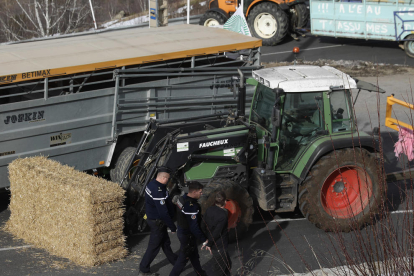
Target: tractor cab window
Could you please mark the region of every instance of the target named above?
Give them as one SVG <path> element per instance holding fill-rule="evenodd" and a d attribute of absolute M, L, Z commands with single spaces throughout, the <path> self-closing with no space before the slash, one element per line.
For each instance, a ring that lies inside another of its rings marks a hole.
<path fill-rule="evenodd" d="M 265 86 L 259 83 L 256 90 L 255 97 L 252 107 L 251 117 L 251 121 L 255 122 L 271 132 L 272 128 L 271 121 L 272 110 L 275 102 L 276 96 L 272 89 Z"/>
<path fill-rule="evenodd" d="M 284 104 L 282 116 L 282 122 L 279 140 L 280 149 L 276 166 L 276 170 L 291 170 L 301 154 L 313 140 L 317 138 L 320 133 L 325 129 L 323 102 L 323 97 L 322 92 L 309 93 L 287 93 Z"/>
<path fill-rule="evenodd" d="M 330 94 L 331 111 L 332 121 L 332 132 L 350 131 L 352 126 L 352 113 L 350 107 L 351 102 L 350 97 L 349 90 L 345 91 L 335 91 Z"/>

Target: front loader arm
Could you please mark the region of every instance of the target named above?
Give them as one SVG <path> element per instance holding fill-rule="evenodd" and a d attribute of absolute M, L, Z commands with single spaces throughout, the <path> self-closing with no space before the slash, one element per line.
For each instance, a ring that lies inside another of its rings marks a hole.
<path fill-rule="evenodd" d="M 227 156 L 223 156 L 223 150 L 229 148 L 245 147 L 247 138 L 248 128 L 244 126 L 236 126 L 229 128 L 223 128 L 216 131 L 210 131 L 207 133 L 195 133 L 190 135 L 178 137 L 173 141 L 171 150 L 169 155 L 165 162 L 162 165 L 169 168 L 174 171 L 186 164 L 188 162 L 194 160 L 200 160 L 213 162 L 215 161 L 236 162 L 245 163 L 245 159 L 243 155 Z"/>

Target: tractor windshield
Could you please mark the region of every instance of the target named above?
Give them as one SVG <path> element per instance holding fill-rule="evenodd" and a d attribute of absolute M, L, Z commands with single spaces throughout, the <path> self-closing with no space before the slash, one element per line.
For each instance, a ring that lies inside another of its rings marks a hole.
<path fill-rule="evenodd" d="M 287 93 L 285 98 L 282 116 L 282 120 L 281 131 L 279 137 L 280 150 L 276 167 L 277 170 L 291 170 L 299 157 L 303 151 L 312 141 L 318 137 L 318 131 L 325 130 L 323 116 L 324 112 L 323 105 L 323 97 L 322 92 L 311 93 Z"/>
<path fill-rule="evenodd" d="M 258 123 L 260 125 L 269 131 L 272 128 L 271 121 L 272 110 L 275 102 L 275 94 L 272 89 L 265 86 L 259 83 L 257 87 L 256 92 L 251 111 L 251 121 Z"/>

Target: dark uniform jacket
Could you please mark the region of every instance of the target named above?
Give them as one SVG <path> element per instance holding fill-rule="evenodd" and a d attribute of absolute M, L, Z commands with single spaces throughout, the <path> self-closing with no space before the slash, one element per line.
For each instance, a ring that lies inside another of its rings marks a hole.
<path fill-rule="evenodd" d="M 204 234 L 200 229 L 201 215 L 201 208 L 196 199 L 189 197 L 185 194 L 182 198 L 183 207 L 180 211 L 177 207 L 177 216 L 178 230 L 184 234 L 191 234 L 195 236 L 199 240 L 205 242 L 207 239 Z"/>
<path fill-rule="evenodd" d="M 162 184 L 154 179 L 149 183 L 145 189 L 146 194 L 145 197 L 145 207 L 146 211 L 147 219 L 155 220 L 159 219 L 163 221 L 168 227 L 172 232 L 176 232 L 176 227 L 172 219 L 174 217 L 175 207 L 172 202 L 165 185 Z"/>
<path fill-rule="evenodd" d="M 208 242 L 207 246 L 212 247 L 218 246 L 217 250 L 222 248 L 227 249 L 228 243 L 228 211 L 217 206 L 213 205 L 214 206 L 209 207 L 204 215 L 204 220 L 206 224 L 206 228 L 205 232 L 208 237 Z"/>

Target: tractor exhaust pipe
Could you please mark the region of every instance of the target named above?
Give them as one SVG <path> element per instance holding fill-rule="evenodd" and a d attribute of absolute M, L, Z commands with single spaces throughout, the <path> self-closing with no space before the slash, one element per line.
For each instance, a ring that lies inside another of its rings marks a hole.
<path fill-rule="evenodd" d="M 245 115 L 245 111 L 246 93 L 245 78 L 243 72 L 239 69 L 237 69 L 240 76 L 240 81 L 238 91 L 237 110 L 237 116 L 242 117 L 246 116 Z"/>

